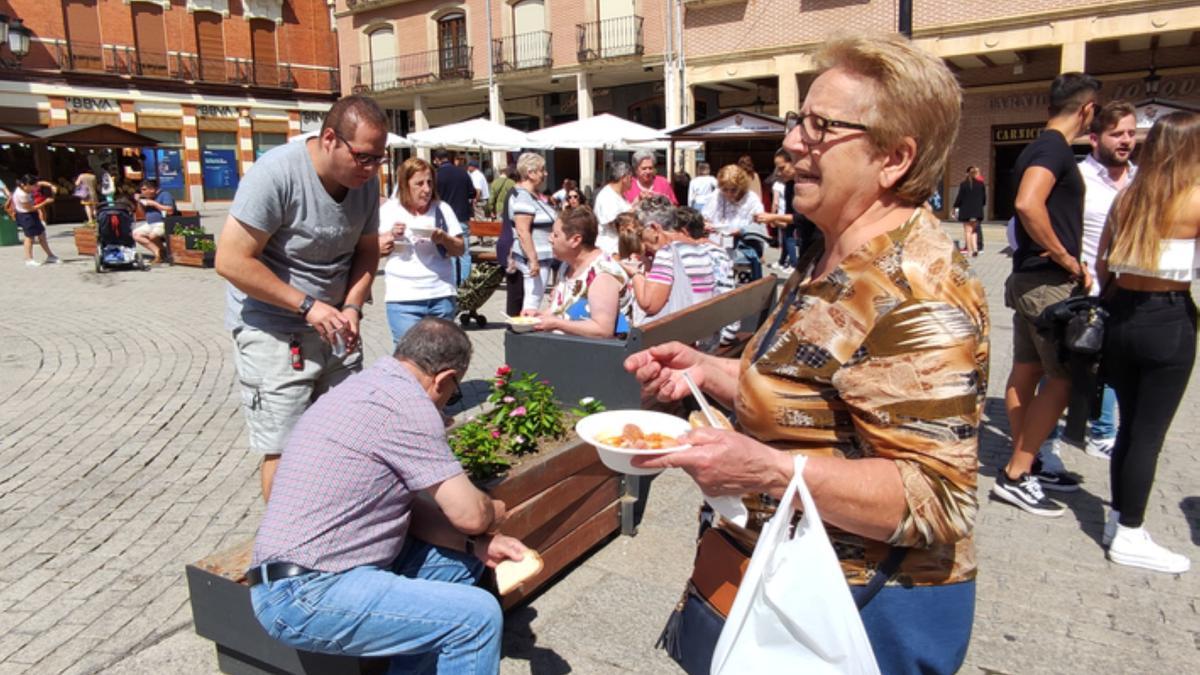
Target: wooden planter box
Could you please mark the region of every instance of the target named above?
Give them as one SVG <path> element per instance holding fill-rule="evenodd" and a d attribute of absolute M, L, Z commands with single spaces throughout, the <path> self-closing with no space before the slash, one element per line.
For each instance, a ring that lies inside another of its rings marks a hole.
<path fill-rule="evenodd" d="M 97 252 L 97 229 L 92 227 L 82 226 L 73 229 L 74 240 L 78 255 L 83 256 L 94 256 Z"/>
<path fill-rule="evenodd" d="M 214 267 L 215 251 L 200 251 L 194 249 L 195 241 L 202 239 L 213 241 L 214 235 L 173 235 L 168 236 L 168 246 L 173 262 L 177 264 L 197 267 L 210 268 Z"/>
<path fill-rule="evenodd" d="M 573 435 L 559 446 L 522 462 L 505 477 L 483 486 L 492 496 L 505 502 L 510 514 L 500 530 L 541 552 L 545 569 L 514 592 L 501 598 L 502 607 L 509 609 L 531 595 L 622 527 L 622 511 L 632 511 L 633 504 L 626 497 L 625 478 L 602 466 L 593 447 Z M 361 675 L 386 672 L 386 661 L 304 652 L 287 647 L 268 636 L 254 618 L 244 575 L 253 554 L 250 540 L 185 567 L 196 633 L 215 642 L 220 671 L 239 675 L 288 673 L 299 675 Z"/>

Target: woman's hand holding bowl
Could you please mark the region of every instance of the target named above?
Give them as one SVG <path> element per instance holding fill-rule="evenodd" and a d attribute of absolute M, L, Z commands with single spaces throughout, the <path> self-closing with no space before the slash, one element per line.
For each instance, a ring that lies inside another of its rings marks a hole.
<path fill-rule="evenodd" d="M 681 468 L 691 476 L 705 494 L 714 496 L 746 494 L 752 492 L 768 492 L 779 494 L 786 488 L 792 477 L 793 463 L 790 456 L 731 429 L 697 428 L 678 439 L 690 445 L 689 449 L 655 457 L 641 456 L 632 458 L 632 466 L 639 468 Z"/>

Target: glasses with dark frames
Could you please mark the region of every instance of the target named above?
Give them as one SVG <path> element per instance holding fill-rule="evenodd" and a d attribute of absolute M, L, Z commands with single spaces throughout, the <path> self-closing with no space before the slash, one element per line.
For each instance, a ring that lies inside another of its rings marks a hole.
<path fill-rule="evenodd" d="M 823 142 L 829 129 L 834 128 L 868 131 L 869 127 L 863 124 L 832 119 L 813 113 L 803 113 L 787 112 L 785 119 L 785 125 L 786 133 L 789 134 L 799 126 L 804 142 L 811 144 L 819 144 Z"/>
<path fill-rule="evenodd" d="M 371 153 L 356 151 L 349 141 L 345 139 L 342 135 L 335 131 L 334 134 L 336 139 L 345 145 L 355 162 L 362 168 L 372 168 L 380 166 L 387 162 L 387 154 L 379 155 Z"/>

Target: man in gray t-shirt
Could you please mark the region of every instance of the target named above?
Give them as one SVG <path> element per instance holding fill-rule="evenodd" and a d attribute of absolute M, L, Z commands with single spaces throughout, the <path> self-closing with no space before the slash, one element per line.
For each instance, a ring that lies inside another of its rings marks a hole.
<path fill-rule="evenodd" d="M 358 327 L 378 262 L 378 168 L 386 159 L 387 117 L 374 101 L 362 96 L 347 96 L 332 106 L 317 137 L 275 148 L 262 156 L 242 179 L 219 242 L 215 269 L 229 281 L 225 322 L 235 341 L 235 356 L 251 448 L 263 454 L 262 483 L 264 498 L 268 498 L 276 464 L 294 424 L 314 399 L 362 367 Z"/>

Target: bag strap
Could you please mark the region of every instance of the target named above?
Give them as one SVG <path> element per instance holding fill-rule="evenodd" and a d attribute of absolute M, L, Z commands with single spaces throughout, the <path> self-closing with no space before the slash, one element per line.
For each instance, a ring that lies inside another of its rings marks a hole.
<path fill-rule="evenodd" d="M 877 569 L 866 585 L 851 587 L 851 593 L 857 607 L 861 611 L 899 571 L 901 564 L 907 555 L 910 549 L 906 547 L 897 547 L 893 546 L 884 560 Z"/>
<path fill-rule="evenodd" d="M 435 226 L 439 229 L 448 234 L 448 226 L 444 215 L 441 208 L 441 202 L 436 201 L 433 203 L 434 211 Z M 436 247 L 439 253 L 443 258 L 447 257 L 447 251 L 444 246 L 437 244 Z"/>

